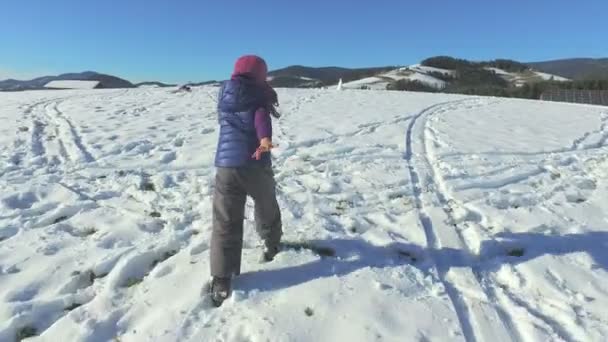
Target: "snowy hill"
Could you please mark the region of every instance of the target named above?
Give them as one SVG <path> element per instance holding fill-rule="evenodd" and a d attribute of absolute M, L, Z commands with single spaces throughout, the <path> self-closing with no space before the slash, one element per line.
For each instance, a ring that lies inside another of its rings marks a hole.
<path fill-rule="evenodd" d="M 595 79 L 608 79 L 608 58 L 574 58 L 572 59 L 567 59 L 528 63 L 527 64 L 538 70 L 576 80 Z"/>
<path fill-rule="evenodd" d="M 461 77 L 460 70 L 434 67 L 421 64 L 415 64 L 410 66 L 400 67 L 368 68 L 362 69 L 330 68 L 315 68 L 295 66 L 270 72 L 269 82 L 276 87 L 284 87 L 311 88 L 336 85 L 340 79 L 344 79 L 343 89 L 361 89 L 386 90 L 399 81 L 416 81 L 432 90 L 439 91 L 443 90 Z M 507 71 L 494 67 L 483 67 L 483 64 L 476 65 L 472 62 L 464 61 L 474 68 L 485 70 L 496 74 L 506 81 L 508 85 L 519 87 L 529 83 L 552 80 L 557 81 L 570 81 L 566 78 L 534 70 L 522 64 L 527 69 L 519 71 Z M 488 82 L 481 82 L 480 86 L 493 86 Z"/>
<path fill-rule="evenodd" d="M 295 65 L 269 72 L 269 81 L 272 86 L 277 87 L 302 88 L 316 88 L 325 86 L 338 84 L 340 79 L 347 81 L 356 80 L 375 75 L 395 69 L 397 67 L 354 68 L 356 69 L 337 67 L 310 67 Z"/>
<path fill-rule="evenodd" d="M 236 279 L 234 295 L 220 309 L 212 309 L 203 292 L 208 273 L 211 203 L 214 182 L 213 153 L 217 141 L 216 88 L 208 86 L 177 94 L 170 89 L 77 90 L 0 93 L 0 274 L 0 342 L 38 335 L 30 341 L 601 341 L 608 335 L 608 220 L 608 112 L 607 108 L 520 100 L 403 92 L 338 91 L 318 89 L 279 89 L 283 118 L 274 121 L 275 140 L 280 146 L 273 153 L 286 241 L 294 243 L 269 264 L 259 264 L 260 243 L 254 231 L 252 202 L 247 203 L 242 275 Z"/>
<path fill-rule="evenodd" d="M 141 88 L 145 88 L 147 87 L 152 88 L 156 87 L 161 88 L 166 88 L 175 87 L 178 85 L 176 84 L 171 84 L 155 81 L 150 81 L 146 82 L 141 82 L 133 85 L 136 87 Z"/>
<path fill-rule="evenodd" d="M 491 67 L 487 67 L 486 69 L 495 73 L 516 86 L 524 86 L 522 85 L 532 82 L 547 81 L 566 82 L 571 80 L 560 76 L 549 74 L 534 70 L 528 70 L 521 72 L 508 72 L 504 70 L 497 68 Z"/>
<path fill-rule="evenodd" d="M 343 84 L 343 87 L 347 89 L 365 89 L 386 90 L 389 85 L 399 80 L 418 81 L 436 90 L 441 90 L 446 87 L 447 82 L 431 75 L 432 72 L 440 73 L 449 76 L 453 76 L 456 71 L 423 66 L 418 64 L 408 67 L 404 67 L 386 72 L 373 77 L 364 78 L 359 80 L 353 81 Z"/>
<path fill-rule="evenodd" d="M 11 79 L 7 80 L 0 80 L 0 91 L 13 91 L 34 90 L 45 89 L 45 85 L 54 81 L 98 81 L 100 87 L 108 89 L 117 88 L 132 88 L 135 86 L 128 81 L 115 76 L 103 74 L 91 71 L 84 71 L 86 72 L 74 73 L 67 73 L 56 76 L 48 76 L 40 77 L 30 80 L 15 80 Z"/>
<path fill-rule="evenodd" d="M 416 64 L 411 66 L 401 68 L 375 76 L 362 79 L 346 83 L 343 86 L 348 89 L 369 89 L 384 90 L 398 80 L 417 81 L 424 85 L 436 90 L 443 90 L 452 82 L 451 78 L 458 78 L 458 70 L 443 69 Z M 534 70 L 528 70 L 520 72 L 509 72 L 498 68 L 488 67 L 486 69 L 498 75 L 513 86 L 520 87 L 531 82 L 550 81 L 548 80 L 563 82 L 570 81 L 566 78 L 541 72 Z"/>

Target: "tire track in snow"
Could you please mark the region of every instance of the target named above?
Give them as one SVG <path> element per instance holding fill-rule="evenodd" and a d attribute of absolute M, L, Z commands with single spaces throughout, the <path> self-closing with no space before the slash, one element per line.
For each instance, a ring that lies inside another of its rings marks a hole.
<path fill-rule="evenodd" d="M 74 95 L 70 96 L 56 97 L 43 99 L 26 107 L 22 117 L 25 121 L 30 122 L 29 127 L 25 126 L 20 127 L 16 139 L 13 144 L 14 148 L 10 159 L 16 168 L 20 170 L 25 168 L 31 173 L 35 170 L 47 167 L 56 167 L 70 158 L 70 150 L 78 149 L 83 158 L 75 161 L 94 161 L 94 159 L 84 146 L 74 126 L 56 107 L 70 98 L 78 97 Z M 64 121 L 64 130 L 50 112 L 54 108 Z M 66 142 L 61 136 L 70 136 L 74 137 Z M 29 131 L 29 137 L 19 137 Z M 8 170 L 1 174 L 10 174 L 13 170 Z"/>
<path fill-rule="evenodd" d="M 68 160 L 78 163 L 82 162 L 87 163 L 93 162 L 95 160 L 92 155 L 84 145 L 81 136 L 77 131 L 72 121 L 59 110 L 59 105 L 63 102 L 53 102 L 46 107 L 46 114 L 49 119 L 56 127 L 57 137 L 63 153 Z"/>
<path fill-rule="evenodd" d="M 573 151 L 583 149 L 595 148 L 599 148 L 603 147 L 608 139 L 608 113 L 602 113 L 600 119 L 601 123 L 600 127 L 596 130 L 586 133 L 582 136 L 574 140 L 570 148 L 569 149 Z M 595 135 L 601 135 L 601 137 L 598 141 L 587 144 L 584 143 L 590 138 Z"/>
<path fill-rule="evenodd" d="M 495 306 L 497 312 L 510 331 L 518 333 L 517 340 L 524 340 L 528 338 L 522 335 L 528 329 L 513 317 L 520 315 L 515 308 L 521 309 L 537 321 L 536 325 L 544 327 L 545 331 L 567 341 L 580 340 L 574 336 L 584 336 L 583 332 L 575 325 L 568 326 L 569 322 L 559 320 L 542 311 L 542 307 L 535 307 L 535 303 L 527 303 L 523 298 L 519 298 L 516 294 L 493 281 L 491 271 L 484 269 L 482 264 L 477 262 L 471 264 L 472 271 L 480 285 L 493 303 L 502 303 Z M 461 227 L 471 221 L 479 228 L 489 231 L 487 222 L 482 214 L 455 199 L 446 186 L 445 181 L 440 174 L 439 168 L 430 161 L 435 161 L 437 156 L 433 154 L 433 149 L 426 136 L 427 132 L 433 133 L 431 127 L 424 127 L 423 145 L 425 157 L 433 175 L 433 186 L 442 206 L 446 209 L 446 213 L 457 232 L 462 242 L 468 249 L 469 254 L 475 255 L 479 252 L 475 247 L 471 248 Z M 513 184 L 541 173 L 546 172 L 545 168 L 539 167 L 538 170 L 533 171 L 528 174 L 520 175 L 511 180 L 507 179 L 504 183 L 496 183 L 494 187 L 490 186 L 486 188 L 493 188 Z M 602 148 L 606 137 L 602 136 L 602 142 L 591 145 L 582 145 L 583 138 L 580 142 L 580 146 L 575 146 L 571 149 L 594 151 Z M 540 206 L 553 215 L 560 218 L 567 225 L 573 224 L 567 217 L 541 203 Z M 604 121 L 608 118 L 606 114 L 602 114 L 602 124 L 599 130 L 586 135 L 590 136 L 599 132 L 603 134 L 606 129 Z M 501 243 L 493 238 L 485 236 L 486 241 L 491 241 L 499 245 Z M 455 212 L 460 212 L 459 217 L 465 216 L 464 220 L 456 218 Z M 494 258 L 480 255 L 481 261 Z M 458 186 L 456 190 L 467 189 Z M 473 241 L 474 245 L 480 241 Z M 423 126 L 427 125 L 426 119 Z M 510 272 L 516 272 L 515 268 Z M 574 151 L 568 150 L 564 153 Z"/>
<path fill-rule="evenodd" d="M 423 110 L 413 117 L 406 131 L 406 150 L 404 156 L 407 164 L 419 220 L 425 233 L 431 257 L 455 309 L 464 337 L 468 341 L 483 341 L 489 338 L 499 341 L 507 341 L 520 340 L 520 337 L 507 314 L 494 300 L 493 294 L 488 292 L 482 284 L 480 276 L 472 267 L 451 267 L 456 261 L 466 265 L 468 260 L 453 260 L 457 259 L 472 259 L 469 248 L 460 233 L 447 224 L 455 218 L 447 207 L 448 201 L 438 185 L 435 172 L 427 154 L 426 127 L 427 116 L 456 109 L 469 103 L 475 104 L 477 100 L 465 99 L 436 104 Z M 465 255 L 456 252 L 466 251 Z"/>

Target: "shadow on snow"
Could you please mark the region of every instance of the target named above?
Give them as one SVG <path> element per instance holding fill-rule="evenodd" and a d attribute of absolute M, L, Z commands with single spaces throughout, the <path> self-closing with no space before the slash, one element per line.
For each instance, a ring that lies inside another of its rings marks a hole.
<path fill-rule="evenodd" d="M 365 268 L 383 268 L 410 265 L 428 273 L 434 266 L 433 260 L 437 261 L 445 269 L 456 267 L 473 267 L 479 270 L 494 271 L 504 264 L 519 264 L 547 255 L 559 256 L 574 253 L 586 253 L 593 258 L 595 263 L 593 267 L 608 270 L 608 232 L 590 232 L 581 234 L 549 235 L 537 233 L 498 233 L 495 240 L 487 240 L 482 243 L 479 255 L 472 255 L 466 251 L 450 248 L 426 249 L 414 244 L 397 242 L 382 246 L 376 246 L 360 239 L 311 240 L 297 245 L 289 242 L 287 249 L 308 249 L 314 252 L 324 251 L 316 261 L 284 268 L 243 273 L 235 281 L 235 289 L 247 291 L 270 291 L 283 289 L 306 283 L 317 279 L 346 275 Z"/>

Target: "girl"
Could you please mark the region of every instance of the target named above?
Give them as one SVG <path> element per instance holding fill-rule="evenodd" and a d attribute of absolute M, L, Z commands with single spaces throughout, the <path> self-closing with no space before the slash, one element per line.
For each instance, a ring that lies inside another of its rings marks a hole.
<path fill-rule="evenodd" d="M 267 66 L 264 60 L 257 56 L 250 55 L 238 58 L 231 79 L 222 84 L 218 99 L 218 110 L 220 130 L 215 161 L 216 171 L 215 190 L 213 198 L 213 227 L 210 250 L 211 284 L 211 297 L 215 305 L 219 306 L 231 294 L 231 278 L 240 273 L 243 238 L 243 225 L 246 196 L 251 196 L 255 203 L 256 230 L 264 242 L 263 261 L 271 261 L 278 252 L 282 231 L 281 215 L 276 198 L 274 176 L 271 164 L 270 151 L 273 147 L 272 142 L 272 128 L 270 115 L 279 116 L 274 107 L 278 102 L 277 94 L 266 81 L 267 75 Z"/>

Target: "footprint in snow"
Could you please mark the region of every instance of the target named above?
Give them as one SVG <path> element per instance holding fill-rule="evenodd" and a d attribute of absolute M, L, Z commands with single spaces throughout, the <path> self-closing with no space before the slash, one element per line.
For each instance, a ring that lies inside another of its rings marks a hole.
<path fill-rule="evenodd" d="M 3 268 L 0 264 L 0 274 L 15 274 L 21 272 L 21 269 L 15 265 L 12 265 L 8 267 L 3 270 Z"/>
<path fill-rule="evenodd" d="M 64 284 L 65 285 L 60 286 L 59 294 L 71 294 L 75 293 L 79 290 L 87 288 L 93 285 L 94 281 L 98 278 L 91 270 L 84 272 L 76 271 L 72 273 L 72 274 Z"/>
<path fill-rule="evenodd" d="M 184 144 L 184 139 L 182 138 L 177 138 L 173 141 L 173 145 L 176 147 L 182 147 Z"/>
<path fill-rule="evenodd" d="M 174 267 L 170 265 L 166 265 L 158 269 L 158 271 L 155 271 L 151 273 L 151 276 L 155 278 L 161 278 L 173 272 L 174 268 Z"/>
<path fill-rule="evenodd" d="M 578 204 L 587 201 L 587 197 L 585 196 L 581 193 L 577 191 L 570 191 L 565 194 L 566 200 L 571 203 L 575 203 Z"/>
<path fill-rule="evenodd" d="M 164 252 L 150 252 L 136 255 L 127 260 L 121 265 L 121 269 L 118 271 L 117 278 L 112 281 L 120 287 L 132 287 L 140 283 L 149 275 L 154 271 L 157 266 L 166 261 L 177 254 L 179 250 L 168 250 Z M 168 274 L 172 271 L 172 267 L 167 268 L 166 267 L 154 272 L 153 276 L 157 278 Z"/>
<path fill-rule="evenodd" d="M 42 254 L 46 256 L 51 256 L 56 254 L 63 246 L 60 245 L 55 243 L 51 243 L 41 247 L 36 250 L 36 252 Z"/>
<path fill-rule="evenodd" d="M 163 220 L 156 218 L 160 216 L 160 213 L 156 212 L 151 212 L 151 216 L 155 218 L 153 221 L 147 223 L 139 224 L 138 227 L 141 231 L 149 233 L 158 233 L 164 229 L 165 225 L 165 221 L 163 221 Z"/>
<path fill-rule="evenodd" d="M 582 190 L 594 190 L 598 187 L 595 181 L 591 179 L 587 178 L 579 177 L 581 178 L 576 178 L 574 181 L 574 185 L 578 188 Z"/>
<path fill-rule="evenodd" d="M 31 300 L 38 294 L 39 290 L 39 284 L 30 284 L 24 288 L 17 290 L 9 291 L 5 298 L 7 302 L 25 302 Z"/>
<path fill-rule="evenodd" d="M 37 196 L 32 192 L 23 192 L 25 193 L 20 193 L 8 196 L 0 201 L 2 205 L 8 209 L 28 209 L 32 207 L 34 203 L 39 200 Z"/>
<path fill-rule="evenodd" d="M 161 163 L 168 164 L 176 160 L 177 156 L 176 152 L 175 151 L 171 151 L 166 153 L 161 156 L 160 161 Z"/>

